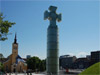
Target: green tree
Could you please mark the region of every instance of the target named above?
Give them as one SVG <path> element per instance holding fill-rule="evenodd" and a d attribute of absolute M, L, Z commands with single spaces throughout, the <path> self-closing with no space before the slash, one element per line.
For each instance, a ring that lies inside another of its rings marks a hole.
<path fill-rule="evenodd" d="M 39 71 L 41 71 L 41 72 L 46 70 L 46 60 L 41 60 L 40 64 Z"/>
<path fill-rule="evenodd" d="M 8 31 L 9 33 L 9 28 L 13 26 L 12 25 L 16 24 L 13 22 L 9 22 L 8 20 L 4 20 L 3 14 L 0 12 L 0 41 L 3 41 L 7 39 Z"/>
<path fill-rule="evenodd" d="M 0 71 L 3 72 L 4 72 L 4 67 L 2 63 L 0 61 Z"/>
<path fill-rule="evenodd" d="M 39 71 L 45 71 L 46 67 L 45 68 L 46 64 L 46 61 L 44 60 L 42 60 L 38 57 L 34 57 L 36 56 L 32 57 L 28 59 L 27 60 L 28 69 L 30 69 L 34 71 L 34 72 Z"/>
<path fill-rule="evenodd" d="M 34 56 L 34 57 L 29 58 L 27 61 L 28 69 L 33 69 L 31 70 L 35 71 L 39 69 L 39 64 L 41 60 L 37 57 Z"/>

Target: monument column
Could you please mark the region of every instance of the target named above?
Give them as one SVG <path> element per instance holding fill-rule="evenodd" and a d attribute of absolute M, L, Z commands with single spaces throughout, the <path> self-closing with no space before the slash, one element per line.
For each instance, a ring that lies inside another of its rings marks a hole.
<path fill-rule="evenodd" d="M 58 75 L 59 73 L 59 47 L 58 32 L 58 26 L 56 24 L 56 19 L 58 22 L 61 21 L 61 14 L 58 15 L 56 12 L 57 7 L 53 6 L 50 6 L 49 8 L 50 12 L 46 11 L 45 11 L 44 15 L 44 19 L 49 19 L 50 20 L 50 24 L 47 30 L 47 56 L 46 65 L 47 75 Z"/>

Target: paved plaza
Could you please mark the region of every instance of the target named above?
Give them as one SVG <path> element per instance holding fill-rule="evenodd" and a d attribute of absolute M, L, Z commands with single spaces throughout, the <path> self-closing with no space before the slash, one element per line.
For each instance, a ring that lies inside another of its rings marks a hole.
<path fill-rule="evenodd" d="M 65 70 L 60 70 L 60 74 L 58 75 L 77 75 L 83 71 L 81 70 L 69 70 L 69 74 L 68 72 L 67 74 Z M 47 75 L 44 73 L 34 73 L 30 74 L 22 73 L 15 73 L 9 74 L 9 73 L 6 75 Z M 52 73 L 51 75 L 53 75 Z"/>
<path fill-rule="evenodd" d="M 34 73 L 30 74 L 20 73 L 22 74 L 18 74 L 12 73 L 14 74 L 6 74 L 9 75 L 47 75 L 45 74 L 36 74 Z M 59 74 L 62 75 L 79 75 L 77 74 L 68 74 L 64 73 L 66 74 Z M 53 75 L 52 73 L 51 75 Z"/>
<path fill-rule="evenodd" d="M 31 75 L 31 74 L 26 74 L 22 73 L 24 74 L 6 74 L 9 75 Z M 35 74 L 33 72 L 32 75 L 45 75 L 47 74 Z M 77 74 L 61 74 L 64 75 L 79 75 Z M 52 73 L 52 75 L 53 75 L 53 74 Z"/>
<path fill-rule="evenodd" d="M 6 74 L 9 75 L 31 75 L 31 74 L 25 74 L 25 73 L 18 74 L 12 73 L 14 74 Z M 32 73 L 32 74 L 33 75 L 46 75 L 44 74 L 38 74 Z"/>

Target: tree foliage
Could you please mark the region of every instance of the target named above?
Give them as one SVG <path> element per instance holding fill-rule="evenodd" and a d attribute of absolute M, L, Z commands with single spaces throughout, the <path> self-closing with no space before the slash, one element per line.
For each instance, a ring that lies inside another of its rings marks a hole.
<path fill-rule="evenodd" d="M 28 59 L 27 58 L 28 69 L 30 69 L 34 71 L 34 72 L 39 71 L 44 71 L 46 68 L 46 64 L 45 60 L 42 60 L 37 57 L 33 56 L 35 57 L 32 57 Z"/>
<path fill-rule="evenodd" d="M 10 22 L 7 20 L 4 21 L 4 18 L 2 13 L 0 13 L 0 41 L 3 41 L 7 39 L 8 31 L 9 33 L 9 28 L 13 26 L 12 25 L 16 24 L 14 22 Z"/>
<path fill-rule="evenodd" d="M 46 70 L 46 60 L 41 60 L 39 70 L 42 71 Z"/>
<path fill-rule="evenodd" d="M 4 67 L 2 63 L 0 61 L 0 71 L 3 72 L 4 72 Z"/>

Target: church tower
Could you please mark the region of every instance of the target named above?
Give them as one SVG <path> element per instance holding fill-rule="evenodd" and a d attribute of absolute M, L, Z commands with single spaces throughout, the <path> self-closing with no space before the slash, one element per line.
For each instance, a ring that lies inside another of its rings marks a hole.
<path fill-rule="evenodd" d="M 16 58 L 18 55 L 18 48 L 17 37 L 15 33 L 15 38 L 13 43 L 12 46 L 12 64 L 16 62 Z"/>

